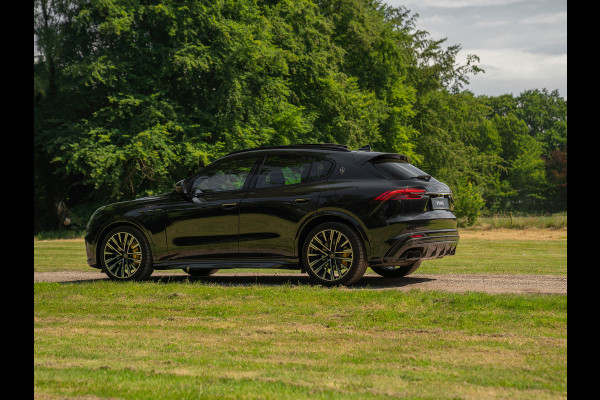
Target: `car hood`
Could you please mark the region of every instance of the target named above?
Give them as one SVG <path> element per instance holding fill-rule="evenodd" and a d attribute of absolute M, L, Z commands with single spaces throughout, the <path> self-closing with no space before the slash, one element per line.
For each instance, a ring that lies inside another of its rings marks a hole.
<path fill-rule="evenodd" d="M 104 210 L 113 212 L 118 211 L 122 212 L 127 210 L 134 209 L 161 202 L 166 200 L 171 193 L 165 193 L 159 195 L 151 196 L 120 202 L 109 204 L 104 207 Z"/>

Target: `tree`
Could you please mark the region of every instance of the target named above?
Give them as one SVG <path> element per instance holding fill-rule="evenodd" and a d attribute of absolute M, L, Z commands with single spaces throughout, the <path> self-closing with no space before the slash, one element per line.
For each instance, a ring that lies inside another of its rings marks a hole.
<path fill-rule="evenodd" d="M 35 230 L 52 229 L 52 209 L 56 201 L 65 200 L 72 211 L 94 209 L 93 205 L 169 191 L 173 183 L 230 151 L 265 145 L 334 142 L 357 148 L 370 143 L 376 151 L 405 153 L 418 166 L 454 187 L 464 187 L 469 182 L 491 208 L 513 207 L 505 202 L 524 192 L 527 199 L 556 198 L 561 181 L 544 186 L 539 174 L 540 165 L 546 165 L 546 176 L 562 176 L 561 153 L 553 153 L 554 149 L 566 152 L 566 102 L 556 92 L 528 91 L 519 96 L 477 97 L 464 89 L 472 74 L 481 73 L 476 55 L 469 55 L 465 64 L 456 63 L 460 45 L 446 45 L 446 38 L 436 39 L 417 27 L 417 16 L 404 7 L 391 7 L 377 0 L 226 0 L 222 1 L 126 0 L 34 0 L 34 140 Z"/>

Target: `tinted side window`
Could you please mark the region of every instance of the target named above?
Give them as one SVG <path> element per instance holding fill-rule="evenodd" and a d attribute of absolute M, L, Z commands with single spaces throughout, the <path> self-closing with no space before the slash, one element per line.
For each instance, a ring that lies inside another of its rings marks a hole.
<path fill-rule="evenodd" d="M 281 186 L 290 185 L 307 182 L 313 159 L 312 157 L 302 156 L 272 155 L 266 157 L 257 179 L 256 188 L 276 187 Z"/>
<path fill-rule="evenodd" d="M 313 166 L 310 176 L 310 181 L 314 181 L 322 179 L 326 177 L 329 173 L 333 165 L 332 161 L 324 160 L 317 160 Z"/>
<path fill-rule="evenodd" d="M 385 161 L 383 162 L 379 162 L 374 164 L 377 169 L 385 175 L 387 179 L 392 179 L 407 180 L 413 177 L 423 175 L 429 175 L 424 172 L 411 164 L 403 162 L 397 161 Z"/>
<path fill-rule="evenodd" d="M 248 177 L 256 160 L 255 158 L 245 158 L 225 161 L 205 171 L 195 179 L 192 185 L 191 192 L 195 194 L 206 193 L 210 193 L 242 189 L 246 180 Z"/>

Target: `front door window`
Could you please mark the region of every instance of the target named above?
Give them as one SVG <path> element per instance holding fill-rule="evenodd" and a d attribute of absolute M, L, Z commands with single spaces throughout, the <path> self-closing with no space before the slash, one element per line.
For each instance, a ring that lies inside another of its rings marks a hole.
<path fill-rule="evenodd" d="M 222 162 L 202 173 L 193 181 L 191 188 L 191 192 L 195 195 L 206 193 L 212 193 L 235 190 L 239 190 L 243 188 L 245 182 L 249 175 L 255 160 L 254 158 L 240 159 Z"/>

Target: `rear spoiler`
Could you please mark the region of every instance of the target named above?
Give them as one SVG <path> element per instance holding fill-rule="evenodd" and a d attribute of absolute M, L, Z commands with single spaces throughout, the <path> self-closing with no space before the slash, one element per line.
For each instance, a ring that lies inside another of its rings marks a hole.
<path fill-rule="evenodd" d="M 372 162 L 389 159 L 397 160 L 405 162 L 410 163 L 410 157 L 406 155 L 393 153 L 387 153 L 365 152 L 357 152 L 354 156 L 354 160 L 357 165 L 362 165 L 368 162 Z"/>

